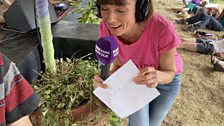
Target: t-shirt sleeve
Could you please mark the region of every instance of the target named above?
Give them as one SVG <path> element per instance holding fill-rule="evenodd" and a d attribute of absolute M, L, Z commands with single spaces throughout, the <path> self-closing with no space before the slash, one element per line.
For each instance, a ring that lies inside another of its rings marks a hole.
<path fill-rule="evenodd" d="M 160 54 L 165 53 L 171 49 L 178 46 L 180 42 L 180 40 L 176 32 L 176 30 L 174 26 L 170 25 L 170 26 L 164 28 L 159 34 L 159 42 L 158 40 L 159 46 L 159 52 Z"/>
<path fill-rule="evenodd" d="M 101 37 L 110 36 L 110 34 L 109 30 L 106 25 L 105 22 L 102 21 L 100 24 L 98 29 L 99 33 L 99 39 Z"/>
<path fill-rule="evenodd" d="M 9 66 L 7 71 L 5 73 L 3 82 L 5 86 L 5 107 L 6 123 L 8 124 L 12 123 L 25 116 L 30 114 L 38 107 L 40 99 L 39 100 L 39 96 L 36 95 L 32 87 L 31 86 L 24 78 L 18 70 L 14 63 L 10 62 L 9 61 L 8 66 Z M 8 61 L 4 62 L 7 63 L 7 62 Z"/>

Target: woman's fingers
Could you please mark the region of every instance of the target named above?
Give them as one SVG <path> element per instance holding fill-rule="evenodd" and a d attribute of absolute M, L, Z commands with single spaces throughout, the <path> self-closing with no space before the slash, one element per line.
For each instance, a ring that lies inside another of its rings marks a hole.
<path fill-rule="evenodd" d="M 145 84 L 152 83 L 156 80 L 157 76 L 156 78 L 157 74 L 156 76 L 156 70 L 152 67 L 146 67 L 148 68 L 143 68 L 143 69 L 139 71 L 138 75 L 134 78 L 134 82 L 141 84 Z"/>
<path fill-rule="evenodd" d="M 149 88 L 155 88 L 158 84 L 156 81 L 155 83 L 147 84 L 145 85 Z"/>
<path fill-rule="evenodd" d="M 141 84 L 145 84 L 152 83 L 156 80 L 156 77 L 154 76 L 156 76 L 154 72 L 149 72 L 151 73 L 148 73 L 144 75 L 140 75 L 134 78 L 134 82 Z"/>
<path fill-rule="evenodd" d="M 139 76 L 136 76 L 133 80 L 135 83 L 140 84 L 146 84 L 147 86 L 148 87 L 153 88 L 151 87 L 156 87 L 157 85 L 157 77 L 156 70 L 152 67 L 149 67 L 145 68 L 141 70 L 140 71 L 138 75 Z"/>
<path fill-rule="evenodd" d="M 155 69 L 152 67 L 145 67 L 147 68 L 143 68 L 142 71 L 141 69 L 138 75 L 141 76 L 141 75 L 145 75 L 151 72 L 155 72 Z"/>
<path fill-rule="evenodd" d="M 106 88 L 109 87 L 105 84 L 103 84 L 103 80 L 99 75 L 95 75 L 93 79 L 92 78 L 94 88 L 100 87 L 102 88 Z"/>

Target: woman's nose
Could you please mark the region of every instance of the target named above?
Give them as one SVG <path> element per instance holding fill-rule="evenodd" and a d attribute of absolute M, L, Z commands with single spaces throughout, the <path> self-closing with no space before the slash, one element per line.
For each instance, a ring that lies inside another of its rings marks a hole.
<path fill-rule="evenodd" d="M 116 14 L 112 12 L 111 12 L 108 14 L 107 21 L 111 23 L 112 22 L 116 21 Z"/>

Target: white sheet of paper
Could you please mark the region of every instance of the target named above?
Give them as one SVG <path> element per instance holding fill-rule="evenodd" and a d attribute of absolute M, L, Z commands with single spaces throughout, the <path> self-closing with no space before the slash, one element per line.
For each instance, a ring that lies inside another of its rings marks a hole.
<path fill-rule="evenodd" d="M 129 61 L 107 79 L 106 79 L 104 83 L 108 84 L 109 88 L 105 89 L 99 88 L 95 89 L 93 93 L 106 105 L 113 111 L 121 118 L 124 118 L 130 115 L 139 110 L 155 98 L 160 94 L 156 88 L 149 88 L 145 86 L 147 85 L 138 85 L 133 82 L 132 79 L 138 74 L 139 70 L 131 60 L 129 60 Z"/>

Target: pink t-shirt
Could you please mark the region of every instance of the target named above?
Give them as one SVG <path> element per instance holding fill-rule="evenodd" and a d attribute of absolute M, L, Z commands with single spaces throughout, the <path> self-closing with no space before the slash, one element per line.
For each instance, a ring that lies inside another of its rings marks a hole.
<path fill-rule="evenodd" d="M 159 60 L 159 55 L 166 52 L 175 47 L 177 47 L 180 42 L 180 40 L 178 36 L 177 35 L 175 27 L 169 20 L 163 17 L 156 13 L 154 13 L 151 18 L 151 19 L 147 21 L 146 28 L 145 28 L 143 33 L 137 41 L 130 45 L 124 44 L 116 37 L 115 37 L 118 43 L 119 47 L 119 57 L 121 61 L 124 65 L 127 61 L 131 59 L 136 65 L 139 69 L 150 66 L 152 66 L 156 69 L 159 69 L 160 65 Z M 105 23 L 106 22 L 101 22 L 101 23 L 99 27 L 99 37 L 108 36 L 110 36 L 110 33 Z M 177 52 L 176 55 L 176 73 L 181 73 L 183 69 L 183 62 L 181 57 Z"/>

